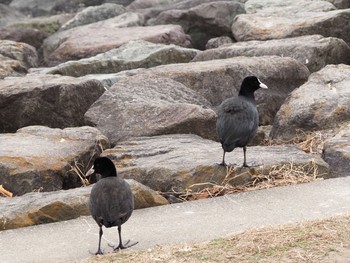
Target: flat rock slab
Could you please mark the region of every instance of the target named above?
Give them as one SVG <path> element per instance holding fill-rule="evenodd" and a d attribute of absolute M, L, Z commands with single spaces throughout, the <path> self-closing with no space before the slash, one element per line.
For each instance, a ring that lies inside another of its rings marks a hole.
<path fill-rule="evenodd" d="M 292 92 L 281 107 L 276 116 L 271 132 L 271 136 L 275 139 L 290 140 L 297 136 L 301 136 L 309 132 L 338 127 L 341 123 L 350 121 L 350 88 L 350 66 L 342 64 L 338 65 L 328 65 L 321 70 L 310 75 L 308 82 Z"/>
<path fill-rule="evenodd" d="M 348 21 L 350 18 L 350 9 L 346 9 L 344 10 L 337 10 L 326 12 L 300 12 L 293 14 L 264 14 L 260 13 L 250 14 L 244 14 L 236 16 L 232 26 L 232 33 L 237 41 L 259 40 L 278 39 L 306 35 L 320 34 L 326 37 L 335 37 L 343 39 L 350 46 L 350 34 L 348 34 L 348 25 L 343 21 Z"/>
<path fill-rule="evenodd" d="M 112 145 L 115 145 L 119 141 L 129 137 L 158 135 L 176 133 L 192 133 L 200 135 L 207 138 L 216 138 L 215 126 L 216 120 L 216 114 L 210 107 L 210 103 L 200 95 L 180 83 L 168 78 L 163 78 L 155 76 L 149 76 L 137 75 L 132 77 L 122 79 L 101 96 L 91 107 L 85 114 L 85 119 L 87 124 L 97 127 L 101 132 L 109 138 Z"/>
<path fill-rule="evenodd" d="M 329 11 L 336 10 L 336 7 L 331 3 L 327 1 L 319 0 L 306 1 L 302 0 L 248 0 L 245 4 L 245 8 L 248 13 L 266 13 L 273 14 L 280 13 L 287 14 L 305 12 L 325 12 Z"/>
<path fill-rule="evenodd" d="M 52 191 L 80 186 L 81 184 L 79 177 L 72 169 L 75 165 L 84 170 L 89 165 L 90 159 L 109 146 L 109 140 L 104 136 L 95 128 L 84 126 L 86 127 L 59 129 L 53 129 L 42 126 L 29 126 L 19 130 L 15 133 L 8 133 L 0 134 L 0 181 L 7 190 L 11 191 L 15 195 L 22 195 L 29 192 L 36 191 Z"/>
<path fill-rule="evenodd" d="M 192 61 L 206 61 L 216 59 L 222 59 L 240 56 L 251 56 L 249 57 L 274 55 L 284 57 L 292 57 L 309 68 L 310 72 L 318 71 L 328 64 L 350 64 L 350 47 L 342 39 L 330 37 L 326 38 L 320 35 L 314 35 L 310 36 L 304 36 L 282 39 L 278 39 L 262 41 L 246 41 L 227 44 L 218 48 L 206 50 L 198 54 Z"/>
<path fill-rule="evenodd" d="M 0 80 L 0 132 L 14 132 L 21 127 L 32 125 L 43 125 L 56 128 L 60 128 L 85 125 L 83 116 L 93 102 L 99 98 L 105 90 L 101 83 L 96 80 L 83 81 L 77 78 L 55 75 L 31 75 L 29 74 L 24 77 L 16 77 Z"/>
<path fill-rule="evenodd" d="M 192 60 L 200 51 L 195 49 L 185 48 L 171 44 L 169 45 L 161 44 L 157 44 L 141 40 L 136 41 L 131 41 L 120 47 L 92 57 L 78 60 L 79 61 L 69 61 L 48 69 L 47 74 L 54 74 L 67 75 L 77 77 L 89 74 L 103 74 L 121 72 L 119 71 L 141 68 L 148 68 L 160 65 L 176 63 L 186 63 Z"/>
<path fill-rule="evenodd" d="M 91 187 L 81 187 L 79 188 L 49 192 L 38 192 L 28 193 L 22 196 L 11 198 L 0 198 L 0 231 L 3 230 L 12 229 L 34 225 L 49 223 L 73 219 L 85 215 L 89 215 L 88 202 L 91 190 Z M 156 192 L 134 180 L 127 180 L 127 181 L 131 187 L 134 197 L 134 208 L 137 209 L 168 204 L 167 200 Z"/>
<path fill-rule="evenodd" d="M 193 135 L 164 135 L 162 136 L 136 138 L 120 143 L 112 149 L 105 150 L 102 155 L 110 157 L 118 168 L 119 173 L 125 178 L 132 178 L 146 185 L 155 190 L 167 192 L 172 190 L 179 191 L 184 191 L 193 184 L 201 184 L 204 188 L 210 183 L 220 184 L 227 179 L 228 169 L 217 164 L 222 161 L 222 151 L 220 143 L 209 140 Z M 248 164 L 254 164 L 259 166 L 248 168 L 239 169 L 238 174 L 233 173 L 231 183 L 243 184 L 250 180 L 249 174 L 253 174 L 262 173 L 268 171 L 273 167 L 281 166 L 286 163 L 304 167 L 308 169 L 314 166 L 318 168 L 313 170 L 317 176 L 322 176 L 326 177 L 328 174 L 328 166 L 320 157 L 306 153 L 294 146 L 288 145 L 282 146 L 258 146 L 248 147 L 247 154 L 247 160 Z M 226 161 L 230 163 L 234 162 L 241 166 L 243 162 L 243 152 L 241 148 L 237 148 L 233 152 L 226 155 Z"/>
<path fill-rule="evenodd" d="M 323 149 L 323 157 L 325 161 L 329 164 L 330 168 L 330 177 L 336 177 L 349 176 L 350 166 L 350 124 L 345 131 L 344 129 L 336 135 L 336 136 L 325 141 Z"/>
<path fill-rule="evenodd" d="M 121 46 L 126 43 L 133 40 L 144 40 L 154 43 L 173 44 L 185 47 L 191 47 L 191 41 L 189 36 L 185 34 L 181 26 L 175 25 L 170 25 L 148 26 L 144 27 L 136 24 L 132 26 L 121 25 L 122 21 L 113 18 L 106 20 L 86 25 L 59 32 L 49 37 L 44 41 L 43 48 L 45 60 L 49 67 L 70 60 L 75 60 L 93 56 Z"/>

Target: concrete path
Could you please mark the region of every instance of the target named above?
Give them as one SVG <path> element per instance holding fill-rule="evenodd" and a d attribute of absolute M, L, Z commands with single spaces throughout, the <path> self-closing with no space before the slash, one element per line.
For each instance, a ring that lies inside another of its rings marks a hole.
<path fill-rule="evenodd" d="M 130 219 L 122 228 L 122 235 L 125 240 L 140 241 L 133 249 L 144 249 L 160 244 L 210 240 L 242 231 L 247 229 L 329 217 L 337 215 L 350 213 L 350 176 L 345 178 L 331 179 L 305 184 L 230 195 L 222 197 L 146 209 L 136 210 Z M 72 262 L 81 260 L 90 256 L 89 251 L 96 252 L 98 240 L 98 227 L 90 217 L 81 217 L 74 220 L 12 230 L 0 231 L 0 262 L 4 263 L 21 262 L 45 263 L 56 262 Z M 106 252 L 111 252 L 106 242 L 117 242 L 117 232 L 116 228 L 104 230 L 104 239 L 101 245 Z"/>

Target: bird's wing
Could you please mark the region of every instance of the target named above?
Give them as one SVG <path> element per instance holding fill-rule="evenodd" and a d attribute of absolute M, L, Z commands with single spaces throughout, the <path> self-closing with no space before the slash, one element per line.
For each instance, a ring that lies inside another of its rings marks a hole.
<path fill-rule="evenodd" d="M 248 143 L 251 138 L 255 133 L 257 127 L 258 119 L 257 121 L 258 116 L 256 108 L 252 103 L 246 100 L 242 99 L 238 97 L 234 97 L 224 101 L 220 106 L 218 110 L 217 124 L 216 125 L 218 135 L 221 142 L 229 148 L 240 146 Z"/>

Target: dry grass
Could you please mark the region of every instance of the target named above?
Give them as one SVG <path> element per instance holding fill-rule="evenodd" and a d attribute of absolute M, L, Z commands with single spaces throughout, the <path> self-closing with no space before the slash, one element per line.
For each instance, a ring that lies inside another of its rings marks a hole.
<path fill-rule="evenodd" d="M 173 192 L 172 194 L 182 201 L 188 201 L 214 197 L 235 193 L 242 192 L 252 191 L 274 187 L 290 185 L 295 184 L 306 183 L 320 179 L 317 172 L 317 166 L 314 162 L 308 165 L 300 166 L 291 162 L 281 165 L 274 165 L 267 170 L 264 168 L 258 170 L 253 169 L 244 173 L 248 173 L 252 172 L 249 182 L 241 185 L 230 184 L 236 177 L 241 175 L 240 172 L 241 168 L 233 167 L 227 167 L 227 173 L 222 183 L 216 184 L 208 182 L 199 184 L 194 184 L 190 186 L 183 192 Z M 202 186 L 208 186 L 198 192 L 194 190 Z M 259 173 L 254 174 L 257 170 Z"/>
<path fill-rule="evenodd" d="M 142 262 L 146 263 L 155 262 L 201 262 L 266 263 L 297 263 L 301 262 L 310 263 L 330 263 L 334 262 L 343 263 L 350 263 L 350 215 L 323 220 L 312 221 L 300 224 L 290 224 L 278 227 L 267 227 L 250 230 L 224 238 L 213 240 L 209 242 L 199 243 L 170 245 L 160 246 L 150 249 L 142 251 L 124 251 L 108 255 L 93 257 L 85 261 L 91 263 L 100 262 L 104 263 L 109 262 Z"/>

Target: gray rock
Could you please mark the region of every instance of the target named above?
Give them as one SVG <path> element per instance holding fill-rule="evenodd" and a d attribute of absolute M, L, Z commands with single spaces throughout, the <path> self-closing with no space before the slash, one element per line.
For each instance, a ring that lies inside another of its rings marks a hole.
<path fill-rule="evenodd" d="M 88 24 L 108 19 L 113 17 L 118 16 L 126 12 L 126 9 L 121 5 L 119 5 L 111 3 L 107 3 L 100 5 L 100 6 L 88 7 L 79 12 L 70 20 L 65 23 L 60 29 L 61 30 L 66 30 L 74 27 Z"/>
<path fill-rule="evenodd" d="M 284 100 L 290 92 L 307 81 L 309 74 L 309 70 L 299 62 L 291 58 L 285 57 L 285 58 L 274 56 L 263 56 L 261 57 L 238 57 L 226 59 L 165 65 L 147 69 L 138 69 L 134 71 L 125 71 L 118 74 L 111 75 L 115 79 L 120 76 L 141 74 L 147 76 L 159 76 L 169 78 L 181 83 L 193 90 L 208 100 L 215 109 L 224 99 L 238 94 L 239 89 L 243 79 L 249 75 L 255 75 L 268 85 L 269 90 L 264 92 L 259 90 L 254 94 L 257 102 L 260 120 L 260 125 L 271 125 L 277 112 Z"/>
<path fill-rule="evenodd" d="M 336 8 L 341 9 L 345 9 L 350 8 L 350 2 L 347 0 L 326 0 L 332 3 Z"/>
<path fill-rule="evenodd" d="M 310 75 L 308 82 L 292 92 L 281 107 L 276 116 L 271 133 L 272 138 L 277 139 L 289 140 L 297 136 L 301 136 L 307 132 L 327 129 L 337 127 L 343 122 L 350 121 L 350 91 L 349 87 L 350 83 L 350 66 L 341 64 L 339 65 L 328 65 L 321 70 Z"/>
<path fill-rule="evenodd" d="M 325 12 L 333 10 L 337 10 L 335 6 L 329 2 L 321 0 L 298 0 L 248 0 L 245 4 L 245 8 L 248 13 L 268 13 L 272 14 L 281 13 L 287 14 L 305 12 Z"/>
<path fill-rule="evenodd" d="M 343 22 L 350 20 L 350 9 L 338 10 L 326 12 L 301 12 L 293 14 L 264 14 L 260 13 L 252 14 L 244 14 L 236 16 L 232 25 L 232 33 L 237 41 L 261 40 L 276 39 L 306 35 L 320 34 L 326 37 L 335 37 L 343 39 L 349 46 L 350 42 L 350 34 L 347 33 L 348 29 L 347 23 Z"/>
<path fill-rule="evenodd" d="M 216 115 L 214 111 L 209 108 L 210 104 L 202 97 L 183 85 L 170 79 L 160 78 L 156 76 L 151 76 L 135 75 L 137 76 L 123 79 L 113 86 L 98 99 L 85 114 L 86 123 L 97 127 L 102 133 L 108 137 L 114 146 L 118 141 L 135 136 L 147 136 L 163 134 L 180 133 L 191 133 L 198 134 L 207 138 L 216 138 L 215 127 Z"/>
<path fill-rule="evenodd" d="M 22 127 L 30 125 L 43 125 L 60 128 L 72 126 L 80 126 L 84 125 L 84 121 L 83 116 L 93 102 L 99 98 L 105 90 L 100 82 L 96 80 L 84 81 L 71 77 L 65 77 L 50 75 L 28 75 L 24 77 L 16 77 L 0 80 L 0 132 L 13 132 Z"/>
<path fill-rule="evenodd" d="M 233 42 L 233 41 L 230 37 L 226 36 L 220 36 L 222 37 L 218 37 L 210 39 L 209 39 L 205 47 L 205 49 L 219 48 L 217 47 L 227 44 L 232 44 Z"/>
<path fill-rule="evenodd" d="M 0 40 L 0 79 L 4 78 L 8 76 L 13 76 L 24 75 L 30 67 L 34 67 L 38 65 L 38 55 L 34 47 L 27 44 L 13 41 L 9 40 Z"/>
<path fill-rule="evenodd" d="M 69 61 L 58 65 L 47 71 L 48 74 L 57 74 L 73 76 L 77 77 L 89 74 L 99 74 L 114 73 L 126 70 L 141 68 L 147 68 L 165 64 L 180 63 L 185 63 L 191 61 L 200 51 L 194 49 L 184 48 L 171 44 L 170 45 L 160 44 L 155 44 L 141 40 L 136 41 L 132 41 L 118 48 L 109 50 L 105 53 L 100 54 L 90 58 L 83 59 L 76 61 Z"/>
<path fill-rule="evenodd" d="M 26 28 L 0 28 L 0 39 L 3 40 L 11 40 L 17 42 L 22 42 L 30 45 L 34 47 L 38 50 L 41 46 L 45 38 L 48 37 L 48 33 L 36 29 Z"/>
<path fill-rule="evenodd" d="M 323 149 L 323 157 L 325 161 L 329 164 L 331 177 L 349 176 L 350 164 L 350 129 L 349 131 L 350 126 L 348 126 L 347 129 L 340 131 L 336 136 L 325 141 Z"/>
<path fill-rule="evenodd" d="M 24 19 L 25 17 L 25 15 L 20 12 L 19 11 L 4 4 L 5 3 L 0 3 L 0 27 L 5 26 L 9 23 L 13 21 L 15 21 L 19 19 Z"/>
<path fill-rule="evenodd" d="M 0 198 L 0 231 L 3 230 L 12 229 L 34 225 L 68 220 L 76 218 L 80 216 L 89 215 L 88 202 L 91 190 L 91 187 L 83 187 L 74 189 L 49 192 L 38 192 L 28 193 L 22 196 L 11 198 Z M 134 203 L 135 209 L 150 207 L 168 204 L 167 200 L 155 191 L 151 190 L 150 188 L 139 183 L 134 180 L 128 179 L 126 180 L 131 187 L 134 197 Z"/>
<path fill-rule="evenodd" d="M 197 184 L 198 189 L 206 187 L 211 183 L 220 184 L 225 180 L 229 180 L 233 185 L 237 185 L 245 183 L 250 180 L 251 175 L 270 171 L 273 167 L 277 169 L 286 163 L 305 168 L 306 170 L 315 167 L 311 170 L 316 173 L 316 176 L 328 176 L 328 166 L 320 157 L 306 153 L 294 146 L 289 145 L 273 146 L 256 146 L 248 147 L 247 154 L 247 160 L 248 164 L 254 163 L 260 166 L 238 169 L 237 168 L 236 173 L 228 174 L 227 168 L 216 164 L 221 161 L 222 155 L 222 151 L 220 143 L 204 139 L 195 135 L 180 135 L 168 135 L 138 138 L 134 138 L 123 142 L 114 147 L 103 152 L 102 156 L 107 156 L 115 161 L 118 165 L 119 174 L 126 178 L 132 178 L 148 186 L 153 189 L 165 192 L 170 191 L 184 191 L 192 185 Z M 243 152 L 241 148 L 237 148 L 231 153 L 227 153 L 227 161 L 230 163 L 234 162 L 240 165 L 243 163 Z"/>
<path fill-rule="evenodd" d="M 64 0 L 13 0 L 10 4 L 10 6 L 15 8 L 29 15 L 34 16 L 43 16 L 61 13 L 71 13 L 75 12 L 79 10 L 79 8 L 91 5 L 99 5 L 103 3 L 103 0 L 72 0 L 68 1 Z"/>
<path fill-rule="evenodd" d="M 131 14 L 136 16 L 130 20 L 120 20 L 123 15 L 129 16 L 130 13 L 126 13 L 120 16 L 102 21 L 60 32 L 53 35 L 46 39 L 43 45 L 45 59 L 48 64 L 52 66 L 70 60 L 75 60 L 96 55 L 118 47 L 132 40 L 143 40 L 155 43 L 172 44 L 178 45 L 184 47 L 191 47 L 191 42 L 189 36 L 185 34 L 180 26 L 176 25 L 166 25 L 143 27 L 135 25 L 140 24 L 140 20 L 137 14 Z"/>
<path fill-rule="evenodd" d="M 112 3 L 120 5 L 127 6 L 133 2 L 135 0 L 104 0 L 105 3 Z"/>
<path fill-rule="evenodd" d="M 18 130 L 16 133 L 6 133 L 0 134 L 0 180 L 5 188 L 15 195 L 22 195 L 29 192 L 36 191 L 52 191 L 80 186 L 81 182 L 78 176 L 71 168 L 77 167 L 84 171 L 93 157 L 109 146 L 108 139 L 100 133 L 97 129 L 85 126 L 86 127 L 59 129 L 53 129 L 42 126 L 29 126 Z"/>
<path fill-rule="evenodd" d="M 210 38 L 226 35 L 231 35 L 231 27 L 233 19 L 236 15 L 245 13 L 244 5 L 240 3 L 232 1 L 216 1 L 218 2 L 205 3 L 189 9 L 181 10 L 174 10 L 174 9 L 161 12 L 157 17 L 148 21 L 148 25 L 169 24 L 178 24 L 182 26 L 185 32 L 191 36 L 194 48 L 204 49 L 207 42 Z"/>
<path fill-rule="evenodd" d="M 71 14 L 67 14 L 63 13 L 63 14 L 54 15 L 50 16 L 45 16 L 32 18 L 28 18 L 21 20 L 12 22 L 7 25 L 8 28 L 12 28 L 25 29 L 29 28 L 39 30 L 46 33 L 51 34 L 52 34 L 59 30 L 61 26 L 69 20 L 75 15 Z"/>
<path fill-rule="evenodd" d="M 292 57 L 308 67 L 311 73 L 319 70 L 328 64 L 339 64 L 341 63 L 350 64 L 350 48 L 342 39 L 330 37 L 326 38 L 320 35 L 313 35 L 311 36 L 303 36 L 291 38 L 262 41 L 255 41 L 239 42 L 223 46 L 219 48 L 204 51 L 198 54 L 193 61 L 201 61 L 228 58 L 238 56 L 258 56 L 275 55 L 283 57 Z"/>

